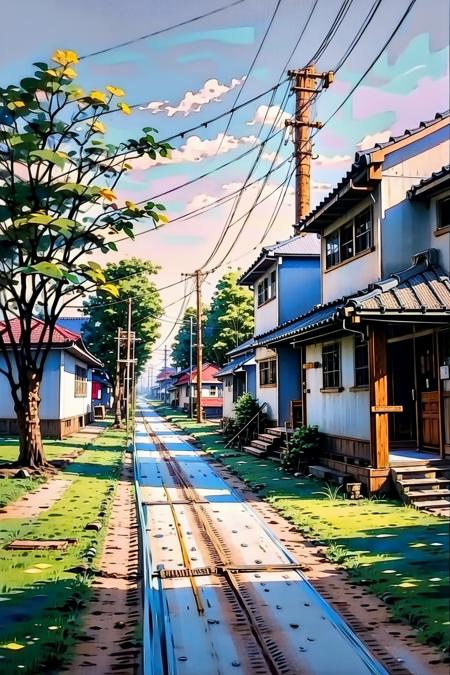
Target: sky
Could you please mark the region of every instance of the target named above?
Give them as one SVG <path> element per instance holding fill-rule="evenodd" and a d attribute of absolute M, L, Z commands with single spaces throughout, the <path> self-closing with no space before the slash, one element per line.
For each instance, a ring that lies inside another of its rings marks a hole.
<path fill-rule="evenodd" d="M 212 269 L 203 286 L 205 300 L 209 299 L 220 276 L 229 269 L 246 269 L 258 255 L 262 246 L 292 236 L 294 220 L 294 187 L 289 160 L 293 151 L 292 139 L 284 129 L 284 120 L 291 118 L 295 101 L 285 80 L 287 67 L 300 69 L 311 61 L 343 4 L 343 0 L 243 0 L 208 17 L 192 20 L 200 15 L 230 5 L 233 0 L 79 0 L 73 3 L 66 0 L 26 0 L 2 5 L 3 30 L 0 45 L 0 85 L 13 84 L 31 72 L 33 61 L 48 61 L 54 49 L 72 49 L 84 58 L 77 64 L 78 80 L 83 89 L 100 89 L 109 84 L 125 89 L 128 104 L 140 104 L 129 117 L 116 112 L 107 119 L 107 138 L 115 142 L 135 136 L 146 126 L 157 128 L 157 138 L 164 139 L 208 121 L 208 125 L 174 139 L 171 160 L 160 163 L 139 159 L 118 189 L 119 203 L 155 198 L 166 205 L 169 219 L 178 219 L 153 232 L 138 234 L 149 226 L 137 225 L 137 239 L 121 244 L 118 251 L 98 260 L 103 263 L 133 256 L 150 259 L 161 267 L 155 282 L 160 286 L 182 281 L 182 273 L 190 273 L 199 268 Z M 311 207 L 323 199 L 350 167 L 356 151 L 410 128 L 448 108 L 449 94 L 449 0 L 418 0 L 385 51 L 383 47 L 411 0 L 381 0 L 371 23 L 350 56 L 338 70 L 333 85 L 318 96 L 312 110 L 313 118 L 324 122 L 330 117 L 378 54 L 379 59 L 340 111 L 314 137 L 311 192 Z M 347 14 L 315 64 L 318 71 L 335 70 L 375 0 L 344 0 Z M 173 325 L 183 307 L 181 298 L 193 288 L 190 280 L 161 292 L 165 311 L 152 364 L 156 372 L 162 361 L 164 343 L 170 345 L 178 327 Z M 278 89 L 213 122 L 209 120 L 279 84 Z M 225 198 L 217 207 L 191 217 L 179 218 L 220 198 Z M 243 192 L 233 216 L 234 196 L 250 174 L 250 186 Z M 220 249 L 208 260 L 226 223 L 230 225 Z M 160 30 L 160 35 L 137 39 Z M 265 184 L 258 180 L 270 171 Z M 183 301 L 194 304 L 195 295 Z M 163 30 L 181 22 L 186 25 Z"/>

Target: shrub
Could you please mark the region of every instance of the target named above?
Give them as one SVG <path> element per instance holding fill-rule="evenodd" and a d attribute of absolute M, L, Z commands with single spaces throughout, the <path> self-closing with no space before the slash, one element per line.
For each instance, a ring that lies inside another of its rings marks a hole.
<path fill-rule="evenodd" d="M 292 470 L 306 469 L 309 463 L 313 460 L 319 448 L 319 441 L 320 439 L 318 426 L 303 426 L 296 429 L 288 441 L 288 446 L 283 455 L 283 467 Z"/>
<path fill-rule="evenodd" d="M 246 393 L 239 397 L 235 405 L 235 416 L 234 420 L 235 430 L 235 434 L 246 426 L 255 416 L 259 410 L 259 403 L 250 393 Z M 239 446 L 246 445 L 253 437 L 258 428 L 258 418 L 256 417 L 242 432 L 242 433 L 239 437 Z M 262 412 L 259 417 L 259 423 L 261 429 L 265 420 L 265 416 Z"/>

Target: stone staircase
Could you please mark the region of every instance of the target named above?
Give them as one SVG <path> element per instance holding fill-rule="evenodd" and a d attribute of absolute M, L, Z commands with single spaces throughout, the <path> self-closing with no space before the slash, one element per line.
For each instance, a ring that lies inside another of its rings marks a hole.
<path fill-rule="evenodd" d="M 395 463 L 391 468 L 393 480 L 400 496 L 405 503 L 413 505 L 416 509 L 426 510 L 438 515 L 450 516 L 450 463 L 440 459 L 430 460 L 425 459 L 420 461 Z"/>
<path fill-rule="evenodd" d="M 249 445 L 243 447 L 244 451 L 255 456 L 263 458 L 269 456 L 273 460 L 281 462 L 281 458 L 283 438 L 285 435 L 284 429 L 276 428 L 266 428 L 264 432 L 256 435 Z"/>

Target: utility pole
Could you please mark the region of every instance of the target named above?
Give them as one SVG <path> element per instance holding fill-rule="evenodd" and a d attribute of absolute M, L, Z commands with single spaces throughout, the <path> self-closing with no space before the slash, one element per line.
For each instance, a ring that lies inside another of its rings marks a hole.
<path fill-rule="evenodd" d="M 310 120 L 310 110 L 314 97 L 321 90 L 316 87 L 316 79 L 322 84 L 323 88 L 328 88 L 334 79 L 333 71 L 321 73 L 316 72 L 314 64 L 298 70 L 288 70 L 288 76 L 295 82 L 292 88 L 296 95 L 296 102 L 295 119 L 285 121 L 286 126 L 294 126 L 294 138 L 296 161 L 296 184 L 295 217 L 296 226 L 310 211 L 310 188 L 312 148 L 310 137 L 310 128 L 319 129 L 323 126 L 321 122 Z"/>
<path fill-rule="evenodd" d="M 193 360 L 192 346 L 193 347 L 192 341 L 193 333 L 193 316 L 189 316 L 190 324 L 189 331 L 190 329 L 189 342 L 190 366 L 189 389 L 189 415 L 191 419 L 193 416 L 193 408 L 192 385 Z"/>
<path fill-rule="evenodd" d="M 126 426 L 127 432 L 129 427 L 130 409 L 130 395 L 131 355 L 131 318 L 132 302 L 131 298 L 128 298 L 128 306 L 127 329 L 127 343 L 126 366 Z"/>
<path fill-rule="evenodd" d="M 195 270 L 196 292 L 196 302 L 197 324 L 196 336 L 197 338 L 197 343 L 196 347 L 197 351 L 197 411 L 197 423 L 201 424 L 203 420 L 202 415 L 201 397 L 202 393 L 202 376 L 203 356 L 202 333 L 202 321 L 201 292 L 201 283 L 202 279 L 201 270 Z"/>
<path fill-rule="evenodd" d="M 167 405 L 167 347 L 165 344 L 164 349 L 164 405 Z"/>

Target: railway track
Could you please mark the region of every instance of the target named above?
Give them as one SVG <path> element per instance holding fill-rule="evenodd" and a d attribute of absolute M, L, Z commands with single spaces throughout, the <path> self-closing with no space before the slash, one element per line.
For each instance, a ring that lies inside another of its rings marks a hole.
<path fill-rule="evenodd" d="M 363 675 L 367 673 L 383 675 L 387 672 L 372 656 L 346 625 L 308 583 L 301 572 L 301 565 L 289 558 L 280 543 L 267 531 L 249 507 L 238 500 L 229 490 L 222 489 L 221 481 L 192 448 L 185 449 L 179 440 L 175 443 L 161 420 L 155 424 L 156 416 L 150 424 L 143 409 L 139 422 L 151 447 L 142 489 L 148 491 L 144 503 L 147 514 L 154 579 L 160 595 L 161 623 L 171 627 L 164 648 L 174 652 L 164 656 L 164 672 L 213 675 L 241 672 L 246 675 L 293 675 L 314 673 L 318 675 Z"/>

